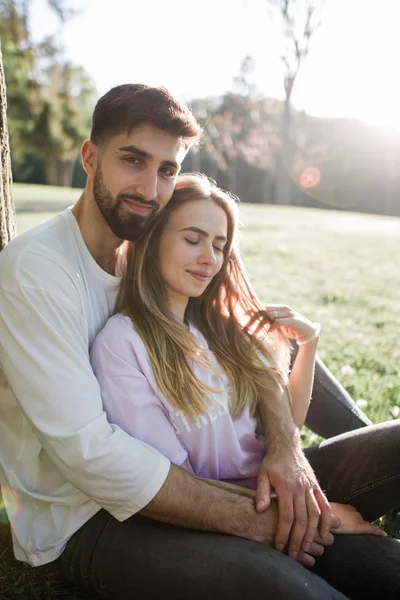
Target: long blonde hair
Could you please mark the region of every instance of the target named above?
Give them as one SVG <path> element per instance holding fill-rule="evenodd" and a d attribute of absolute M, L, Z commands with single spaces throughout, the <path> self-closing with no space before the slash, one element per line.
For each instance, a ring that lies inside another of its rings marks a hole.
<path fill-rule="evenodd" d="M 190 360 L 202 363 L 206 360 L 197 341 L 184 323 L 178 322 L 169 309 L 164 285 L 158 270 L 160 237 L 172 213 L 185 203 L 200 200 L 211 200 L 223 209 L 227 217 L 228 229 L 222 267 L 201 296 L 189 300 L 184 318 L 200 330 L 229 379 L 231 390 L 230 412 L 237 419 L 248 404 L 254 415 L 260 397 L 281 396 L 285 386 L 289 359 L 289 341 L 278 333 L 268 334 L 268 322 L 262 305 L 251 286 L 235 243 L 239 219 L 237 204 L 233 196 L 217 187 L 213 181 L 200 174 L 185 174 L 178 177 L 174 193 L 167 206 L 157 216 L 150 230 L 137 243 L 128 243 L 126 272 L 123 278 L 115 311 L 129 316 L 146 347 L 158 387 L 172 405 L 194 418 L 204 415 L 210 408 L 210 388 L 197 379 L 190 365 Z"/>

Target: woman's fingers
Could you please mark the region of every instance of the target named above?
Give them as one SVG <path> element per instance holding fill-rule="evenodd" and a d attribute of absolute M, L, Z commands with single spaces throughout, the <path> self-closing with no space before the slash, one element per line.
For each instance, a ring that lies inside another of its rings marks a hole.
<path fill-rule="evenodd" d="M 286 327 L 293 328 L 298 324 L 295 318 L 291 317 L 276 317 L 272 322 L 270 326 L 270 331 L 276 329 L 280 327 Z"/>
<path fill-rule="evenodd" d="M 339 516 L 340 521 L 340 525 L 338 526 L 333 525 L 332 530 L 333 533 L 344 534 L 369 534 L 381 536 L 386 536 L 385 532 L 368 522 L 364 520 L 362 516 L 353 506 L 339 503 L 332 503 L 332 509 L 337 516 Z"/>
<path fill-rule="evenodd" d="M 304 550 L 300 550 L 297 559 L 299 563 L 308 568 L 314 566 L 315 562 L 315 557 L 321 556 L 324 552 L 324 546 L 314 541 L 311 546 L 310 551 L 306 553 Z"/>
<path fill-rule="evenodd" d="M 370 534 L 379 536 L 388 537 L 387 536 L 386 532 L 368 522 L 363 522 L 358 524 L 354 529 L 354 533 L 357 534 Z"/>
<path fill-rule="evenodd" d="M 319 487 L 316 487 L 313 492 L 314 496 L 319 508 L 320 514 L 320 533 L 322 538 L 326 537 L 329 533 L 332 527 L 333 527 L 341 521 L 337 517 L 332 514 L 332 510 L 330 505 L 325 495 Z"/>

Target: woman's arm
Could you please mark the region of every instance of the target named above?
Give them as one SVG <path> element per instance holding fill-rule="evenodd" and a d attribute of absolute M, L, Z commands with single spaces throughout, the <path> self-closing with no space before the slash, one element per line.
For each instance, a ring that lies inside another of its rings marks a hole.
<path fill-rule="evenodd" d="M 291 396 L 291 409 L 294 421 L 300 431 L 303 427 L 310 403 L 313 383 L 315 362 L 320 330 L 319 324 L 313 323 L 309 320 L 286 305 L 268 306 L 267 313 L 272 321 L 269 331 L 280 330 L 289 338 L 296 341 L 299 347 L 289 378 L 289 389 Z"/>
<path fill-rule="evenodd" d="M 306 418 L 310 403 L 314 377 L 314 370 L 317 347 L 319 339 L 318 337 L 308 343 L 300 346 L 289 377 L 289 383 L 291 395 L 291 407 L 294 421 L 297 427 L 301 430 L 304 424 Z"/>

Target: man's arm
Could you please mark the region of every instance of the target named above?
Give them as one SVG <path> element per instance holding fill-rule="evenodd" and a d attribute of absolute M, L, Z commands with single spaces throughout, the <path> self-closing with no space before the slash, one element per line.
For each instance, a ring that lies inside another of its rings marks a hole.
<path fill-rule="evenodd" d="M 38 288 L 18 286 L 12 289 L 4 284 L 0 296 L 0 362 L 5 376 L 29 424 L 50 460 L 69 482 L 120 520 L 124 520 L 145 506 L 159 490 L 169 471 L 169 461 L 155 450 L 131 437 L 120 428 L 108 423 L 103 409 L 100 388 L 89 363 L 87 334 L 81 321 L 81 307 L 79 295 L 54 296 Z M 49 265 L 50 281 L 53 274 Z"/>
<path fill-rule="evenodd" d="M 143 516 L 183 527 L 228 534 L 273 546 L 276 534 L 278 515 L 277 504 L 274 499 L 266 511 L 259 513 L 255 510 L 255 491 L 224 482 L 197 478 L 183 468 L 171 465 L 170 472 L 164 484 L 154 498 L 141 512 Z M 305 566 L 310 567 L 315 563 L 313 556 L 321 555 L 324 550 L 321 544 L 328 545 L 333 542 L 333 536 L 328 540 L 322 540 L 318 534 L 310 547 L 310 554 L 300 550 L 296 559 Z"/>
<path fill-rule="evenodd" d="M 269 544 L 273 543 L 274 536 L 276 529 L 276 509 L 274 505 L 262 516 L 255 511 L 253 494 L 248 490 L 249 494 L 244 493 L 240 487 L 236 493 L 234 484 L 227 490 L 224 485 L 213 485 L 213 483 L 221 483 L 195 477 L 185 468 L 171 465 L 170 472 L 163 486 L 153 499 L 140 513 L 145 516 L 182 527 L 225 533 Z"/>
<path fill-rule="evenodd" d="M 321 490 L 315 475 L 302 450 L 300 434 L 294 422 L 287 393 L 285 391 L 280 400 L 274 402 L 269 398 L 259 402 L 258 410 L 263 430 L 267 443 L 267 452 L 262 462 L 257 487 L 256 501 L 258 510 L 264 510 L 269 504 L 272 486 L 277 494 L 279 509 L 279 521 L 275 543 L 277 550 L 283 550 L 289 539 L 288 552 L 295 559 L 301 548 L 306 551 L 310 550 L 312 542 L 316 538 L 319 525 L 322 538 L 330 541 L 329 531 L 332 524 L 332 516 L 328 502 Z"/>

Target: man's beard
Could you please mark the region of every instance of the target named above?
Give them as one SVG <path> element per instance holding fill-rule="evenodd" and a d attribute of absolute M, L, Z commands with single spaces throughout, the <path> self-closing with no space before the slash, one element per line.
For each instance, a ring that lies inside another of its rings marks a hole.
<path fill-rule="evenodd" d="M 145 201 L 139 196 L 127 193 L 127 194 L 119 193 L 115 199 L 104 183 L 102 175 L 101 168 L 97 167 L 94 178 L 93 189 L 93 195 L 101 214 L 112 231 L 118 238 L 130 241 L 135 241 L 139 239 L 151 225 L 159 208 L 159 204 L 155 201 Z M 124 205 L 124 198 L 140 203 L 144 206 L 152 206 L 153 210 L 149 215 L 145 216 L 133 213 L 131 215 L 128 208 Z"/>

